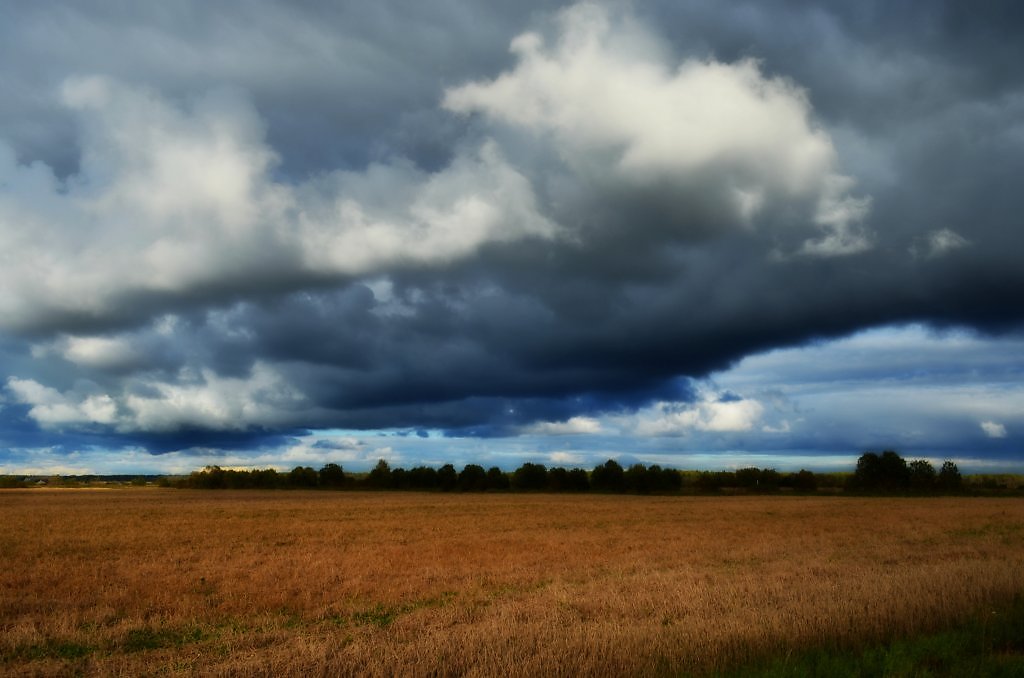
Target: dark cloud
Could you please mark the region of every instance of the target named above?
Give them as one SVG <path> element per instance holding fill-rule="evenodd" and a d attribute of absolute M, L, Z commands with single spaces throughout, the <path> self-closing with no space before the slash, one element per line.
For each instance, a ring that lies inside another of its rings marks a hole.
<path fill-rule="evenodd" d="M 308 428 L 440 430 L 467 436 L 507 435 L 532 422 L 636 409 L 652 402 L 696 399 L 689 377 L 701 377 L 754 353 L 893 323 L 918 322 L 1006 333 L 1024 322 L 1024 191 L 1024 71 L 1024 14 L 1016 3 L 921 3 L 693 2 L 570 16 L 547 3 L 489 10 L 472 3 L 283 4 L 109 8 L 104 3 L 24 6 L 0 30 L 0 89 L 18 94 L 0 101 L 0 182 L 0 242 L 12 292 L 0 296 L 7 446 L 40 446 L 57 431 L 69 445 L 141 446 L 155 452 L 198 447 L 236 449 L 284 444 Z M 699 107 L 708 81 L 740 103 L 731 127 Z M 627 100 L 558 80 L 589 69 Z M 686 113 L 701 121 L 695 135 L 672 136 Z M 573 35 L 591 36 L 599 48 L 574 52 Z M 828 449 L 827 439 L 792 439 L 789 446 Z M 509 42 L 529 29 L 538 35 L 509 54 Z M 602 15 L 617 26 L 604 34 L 587 22 Z M 720 403 L 742 403 L 746 393 L 725 392 Z"/>

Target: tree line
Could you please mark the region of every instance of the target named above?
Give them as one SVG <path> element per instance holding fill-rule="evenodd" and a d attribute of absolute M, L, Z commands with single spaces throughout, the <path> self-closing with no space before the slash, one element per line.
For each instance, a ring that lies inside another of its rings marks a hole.
<path fill-rule="evenodd" d="M 731 471 L 683 471 L 638 463 L 625 467 L 610 459 L 589 471 L 580 468 L 548 467 L 542 464 L 526 462 L 510 473 L 495 466 L 487 469 L 477 464 L 467 464 L 459 472 L 451 463 L 438 467 L 393 468 L 384 459 L 366 474 L 349 474 L 337 463 L 328 463 L 318 470 L 308 466 L 298 466 L 285 473 L 271 469 L 237 470 L 211 466 L 165 483 L 176 487 L 203 489 L 301 489 L 421 490 L 447 492 L 480 492 L 495 491 L 580 493 L 677 494 L 681 492 L 710 493 L 737 491 L 748 493 L 771 493 L 783 491 L 811 494 L 822 489 L 872 494 L 953 493 L 963 490 L 963 480 L 955 463 L 946 460 L 938 471 L 926 460 L 907 461 L 894 451 L 868 452 L 860 457 L 853 474 L 820 474 L 805 470 L 787 473 L 768 468 L 747 467 Z"/>
<path fill-rule="evenodd" d="M 885 451 L 880 454 L 868 451 L 859 458 L 854 472 L 847 484 L 848 489 L 859 492 L 896 494 L 901 493 L 914 493 L 957 492 L 963 489 L 963 479 L 956 464 L 949 460 L 944 461 L 938 472 L 929 461 L 922 459 L 907 461 L 894 451 Z"/>

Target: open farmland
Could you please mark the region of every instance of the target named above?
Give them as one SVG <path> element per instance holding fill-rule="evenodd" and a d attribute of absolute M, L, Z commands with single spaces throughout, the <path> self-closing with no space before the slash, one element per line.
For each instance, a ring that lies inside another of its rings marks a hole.
<path fill-rule="evenodd" d="M 136 489 L 0 491 L 1 672 L 11 674 L 354 674 L 588 675 L 712 672 L 807 648 L 852 648 L 942 628 L 1006 604 L 1024 593 L 1024 503 L 1017 499 L 897 499 L 830 497 L 664 497 L 483 494 L 280 492 L 208 492 Z"/>

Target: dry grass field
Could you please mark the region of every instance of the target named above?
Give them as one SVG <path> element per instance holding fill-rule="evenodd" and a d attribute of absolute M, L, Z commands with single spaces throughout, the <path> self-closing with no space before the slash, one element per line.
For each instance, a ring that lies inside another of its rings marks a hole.
<path fill-rule="evenodd" d="M 139 489 L 133 490 L 19 490 L 0 492 L 1 673 L 20 675 L 85 674 L 140 675 L 635 675 L 715 672 L 760 658 L 817 647 L 848 648 L 940 628 L 1024 595 L 1024 502 L 1012 499 L 789 497 L 669 497 L 291 492 L 214 492 Z"/>

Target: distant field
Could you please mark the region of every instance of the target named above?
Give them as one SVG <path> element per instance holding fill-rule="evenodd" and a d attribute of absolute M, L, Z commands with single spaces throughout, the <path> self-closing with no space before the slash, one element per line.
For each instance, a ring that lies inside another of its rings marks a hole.
<path fill-rule="evenodd" d="M 995 498 L 677 497 L 390 493 L 42 489 L 0 492 L 0 624 L 0 673 L 303 675 L 369 674 L 578 675 L 704 673 L 814 648 L 855 649 L 948 626 L 996 610 L 1024 592 L 1024 500 Z"/>

